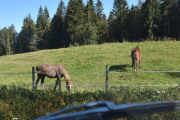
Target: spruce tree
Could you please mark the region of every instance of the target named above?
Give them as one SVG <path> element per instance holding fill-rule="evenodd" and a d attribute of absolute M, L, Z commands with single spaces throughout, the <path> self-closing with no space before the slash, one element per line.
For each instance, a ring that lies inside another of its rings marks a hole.
<path fill-rule="evenodd" d="M 17 35 L 15 28 L 16 27 L 12 24 L 8 29 L 9 33 L 9 45 L 10 43 L 9 48 L 9 54 L 13 54 L 15 52 L 14 45 L 16 37 L 16 33 Z"/>
<path fill-rule="evenodd" d="M 176 38 L 174 37 L 176 37 L 177 29 L 175 29 L 176 27 L 177 26 L 173 23 L 177 23 L 175 22 L 176 20 L 176 1 L 174 0 L 163 0 L 162 6 L 163 22 L 163 28 L 162 26 L 163 30 L 163 36 L 170 37 Z"/>
<path fill-rule="evenodd" d="M 114 0 L 113 11 L 113 13 L 115 17 L 114 23 L 115 21 L 114 32 L 114 38 L 116 41 L 123 42 L 124 37 L 125 38 L 127 30 L 124 28 L 126 28 L 125 24 L 127 17 L 129 9 L 128 10 L 128 5 L 126 1 L 127 0 Z"/>
<path fill-rule="evenodd" d="M 108 31 L 108 24 L 106 20 L 106 16 L 103 12 L 104 9 L 103 6 L 102 2 L 99 0 L 97 0 L 97 2 L 95 6 L 96 10 L 97 22 L 96 21 L 97 27 L 97 33 L 96 31 L 97 36 L 96 34 L 97 38 L 96 38 L 98 42 L 99 43 L 103 43 L 107 41 L 107 39 L 108 35 L 107 37 Z"/>
<path fill-rule="evenodd" d="M 43 36 L 44 38 L 44 34 L 45 30 L 44 32 L 45 26 L 45 21 L 43 13 L 43 10 L 41 6 L 40 6 L 38 14 L 36 26 L 37 32 L 36 31 L 37 37 L 37 47 L 38 49 L 42 49 L 43 48 L 42 43 L 43 39 L 44 40 Z"/>
<path fill-rule="evenodd" d="M 3 42 L 4 42 L 5 53 L 6 55 L 10 55 L 10 45 L 9 32 L 7 28 L 5 27 L 3 30 L 4 34 L 4 38 Z"/>
<path fill-rule="evenodd" d="M 26 52 L 35 51 L 36 49 L 36 38 L 37 40 L 36 36 L 35 31 L 36 33 L 34 21 L 32 19 L 30 14 L 24 19 L 23 24 L 23 25 L 22 29 L 17 38 L 16 48 L 18 48 L 17 51 L 18 53 L 22 53 Z"/>
<path fill-rule="evenodd" d="M 97 35 L 96 37 L 97 33 L 97 26 L 96 28 L 97 24 L 97 18 L 96 14 L 93 0 L 89 0 L 87 3 L 85 11 L 86 15 L 86 26 L 85 24 L 86 30 L 86 39 L 85 44 L 90 44 L 97 43 Z"/>
<path fill-rule="evenodd" d="M 50 27 L 50 17 L 47 7 L 45 7 L 43 14 L 45 25 L 44 23 L 44 27 L 43 31 L 44 31 L 42 45 L 42 49 L 44 49 L 48 48 L 48 34 Z"/>
<path fill-rule="evenodd" d="M 3 31 L 4 30 L 0 30 L 0 56 L 1 56 L 5 54 L 5 49 L 3 43 L 4 38 Z"/>
<path fill-rule="evenodd" d="M 107 34 L 108 38 L 108 41 L 106 42 L 114 42 L 114 35 L 115 37 L 114 33 L 115 23 L 114 24 L 115 17 L 114 13 L 111 11 L 108 18 L 108 36 Z"/>
<path fill-rule="evenodd" d="M 87 17 L 87 21 L 88 23 L 92 23 L 92 25 L 95 25 L 96 23 L 97 17 L 96 19 L 96 14 L 93 0 L 89 0 L 87 3 L 86 10 Z"/>
<path fill-rule="evenodd" d="M 140 17 L 141 13 L 141 10 L 139 6 L 136 6 L 132 5 L 132 6 L 129 13 L 128 12 L 126 23 L 126 30 L 127 28 L 126 39 L 127 37 L 128 41 L 135 42 L 135 41 L 139 41 L 139 40 L 141 36 L 140 32 L 141 32 L 142 27 L 141 26 L 141 15 Z"/>
<path fill-rule="evenodd" d="M 159 28 L 159 24 L 161 20 L 160 13 L 160 5 L 158 0 L 146 0 L 142 7 L 142 16 L 143 14 L 142 18 L 144 19 L 143 25 L 143 29 L 142 33 L 144 37 L 144 38 L 153 39 L 157 37 L 160 29 Z"/>
<path fill-rule="evenodd" d="M 96 11 L 97 20 L 103 20 L 105 13 L 104 15 L 103 10 L 104 10 L 102 2 L 99 0 L 97 0 L 96 7 L 95 5 Z"/>
<path fill-rule="evenodd" d="M 8 45 L 9 37 L 9 33 L 7 27 L 5 27 L 1 30 L 0 35 L 0 48 L 1 52 L 0 50 L 2 56 L 3 55 L 7 55 L 8 53 L 8 47 L 9 43 Z"/>
<path fill-rule="evenodd" d="M 84 11 L 85 7 L 82 0 L 70 0 L 68 4 L 67 11 L 65 19 L 67 34 L 68 39 L 69 37 L 69 43 L 73 45 L 78 44 L 84 44 L 84 40 L 85 26 L 84 28 L 85 20 L 85 15 Z"/>
<path fill-rule="evenodd" d="M 14 53 L 14 43 L 16 35 L 16 31 L 14 25 L 11 25 L 11 26 L 7 28 L 5 26 L 0 32 L 0 55 L 10 55 Z"/>
<path fill-rule="evenodd" d="M 63 10 L 64 10 L 65 6 L 64 8 L 64 2 L 61 0 L 61 1 L 57 9 L 57 11 L 52 20 L 50 26 L 50 30 L 48 36 L 48 48 L 60 48 L 65 47 L 64 36 L 64 17 L 63 19 L 64 14 L 65 14 Z"/>
<path fill-rule="evenodd" d="M 63 17 L 60 19 L 64 20 L 66 13 L 66 8 L 63 1 L 61 0 L 56 12 L 56 15 Z"/>
<path fill-rule="evenodd" d="M 176 14 L 177 18 L 176 24 L 177 30 L 177 39 L 180 40 L 180 0 L 178 0 L 177 3 L 177 16 Z"/>

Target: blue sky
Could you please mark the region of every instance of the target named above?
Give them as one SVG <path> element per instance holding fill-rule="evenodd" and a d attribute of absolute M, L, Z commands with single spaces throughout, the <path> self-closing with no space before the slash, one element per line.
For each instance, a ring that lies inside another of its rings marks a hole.
<path fill-rule="evenodd" d="M 41 5 L 43 8 L 43 10 L 45 6 L 47 6 L 51 19 L 54 15 L 60 2 L 60 0 L 0 0 L 0 29 L 5 28 L 3 27 L 8 27 L 13 24 L 14 24 L 15 28 L 17 32 L 20 32 L 21 28 L 22 27 L 24 18 L 30 13 L 32 18 L 36 24 L 36 22 L 39 8 Z M 114 0 L 101 0 L 101 1 L 103 4 L 104 10 L 103 12 L 108 16 L 113 7 Z M 138 0 L 127 0 L 129 6 L 133 5 L 131 4 L 137 5 Z M 69 0 L 63 0 L 63 1 L 65 4 L 65 6 L 67 6 Z M 87 0 L 83 0 L 85 5 L 86 5 Z M 97 1 L 98 0 L 94 0 L 94 5 Z"/>

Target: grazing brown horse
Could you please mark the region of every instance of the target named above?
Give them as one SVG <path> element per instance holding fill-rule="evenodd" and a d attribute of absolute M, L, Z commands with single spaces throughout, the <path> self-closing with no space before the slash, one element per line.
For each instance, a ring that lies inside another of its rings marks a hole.
<path fill-rule="evenodd" d="M 131 51 L 132 65 L 132 69 L 133 67 L 135 71 L 138 71 L 138 66 L 140 69 L 139 63 L 140 65 L 141 57 L 141 52 L 139 47 L 138 46 Z"/>
<path fill-rule="evenodd" d="M 61 88 L 61 78 L 64 77 L 66 82 L 66 86 L 69 91 L 71 90 L 71 87 L 72 83 L 68 74 L 62 65 L 53 65 L 43 64 L 41 65 L 36 66 L 37 75 L 38 77 L 36 81 L 36 88 L 37 90 L 37 86 L 40 79 L 41 79 L 41 84 L 43 88 L 44 92 L 45 91 L 44 86 L 44 80 L 45 76 L 49 77 L 50 78 L 57 78 L 56 85 L 55 83 L 54 91 L 55 91 L 58 84 L 59 82 Z"/>

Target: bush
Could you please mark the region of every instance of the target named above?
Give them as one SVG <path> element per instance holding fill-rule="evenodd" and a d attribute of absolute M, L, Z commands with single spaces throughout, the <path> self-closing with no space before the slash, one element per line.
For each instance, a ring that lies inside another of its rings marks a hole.
<path fill-rule="evenodd" d="M 165 89 L 159 88 L 161 89 L 155 88 L 157 89 L 151 88 L 147 88 L 125 87 L 114 87 L 109 89 L 107 93 L 105 91 L 87 92 L 89 91 L 70 93 L 68 92 L 64 92 L 60 93 L 51 91 L 47 91 L 47 93 L 43 93 L 42 91 L 33 91 L 23 88 L 22 88 L 13 87 L 8 89 L 6 88 L 0 88 L 0 118 L 6 120 L 15 118 L 24 119 L 31 119 L 40 117 L 56 111 L 65 108 L 69 106 L 83 104 L 90 102 L 104 100 L 116 103 L 117 104 L 123 104 L 132 103 L 143 102 L 164 101 L 177 100 L 179 99 L 178 88 L 171 88 Z M 170 119 L 174 119 L 179 117 L 179 114 L 176 112 L 172 112 L 170 113 L 161 113 L 150 115 L 145 115 L 144 118 L 151 119 L 162 119 L 166 118 Z M 135 118 L 131 118 L 129 119 L 133 119 Z"/>

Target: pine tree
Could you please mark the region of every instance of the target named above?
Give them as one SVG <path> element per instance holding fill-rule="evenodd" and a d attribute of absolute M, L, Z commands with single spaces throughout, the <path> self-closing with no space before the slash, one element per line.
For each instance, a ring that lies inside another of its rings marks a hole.
<path fill-rule="evenodd" d="M 6 27 L 3 29 L 4 35 L 4 42 L 3 40 L 4 44 L 5 52 L 6 55 L 10 55 L 10 46 L 9 33 L 8 29 Z"/>
<path fill-rule="evenodd" d="M 9 34 L 9 44 L 11 44 L 7 47 L 9 47 L 9 54 L 13 54 L 15 52 L 14 48 L 14 44 L 16 37 L 16 33 L 17 35 L 15 28 L 15 27 L 16 26 L 12 25 L 8 28 Z"/>
<path fill-rule="evenodd" d="M 36 35 L 37 33 L 37 47 L 38 49 L 42 49 L 43 48 L 42 45 L 42 41 L 44 40 L 43 36 L 44 38 L 45 26 L 45 21 L 42 7 L 40 6 L 38 14 L 36 26 L 37 30 Z"/>
<path fill-rule="evenodd" d="M 61 0 L 56 12 L 56 15 L 63 17 L 60 19 L 64 20 L 66 13 L 66 8 L 63 1 Z"/>
<path fill-rule="evenodd" d="M 48 30 L 50 26 L 50 16 L 47 8 L 46 6 L 43 13 L 45 24 L 45 30 Z"/>
<path fill-rule="evenodd" d="M 65 13 L 64 12 L 64 7 L 65 9 L 64 2 L 62 0 L 61 1 L 57 9 L 57 11 L 53 18 L 51 22 L 50 29 L 48 37 L 48 46 L 49 44 L 48 48 L 60 48 L 65 47 L 64 34 L 64 17 L 63 17 Z"/>
<path fill-rule="evenodd" d="M 141 26 L 141 15 L 140 17 L 141 13 L 141 10 L 139 6 L 133 6 L 132 4 L 132 6 L 129 13 L 128 12 L 126 23 L 127 34 L 126 38 L 130 41 L 132 42 L 139 41 L 139 40 L 141 36 L 140 32 L 141 32 L 142 27 Z"/>
<path fill-rule="evenodd" d="M 98 43 L 103 43 L 107 41 L 108 24 L 106 20 L 106 16 L 103 12 L 104 9 L 103 6 L 102 2 L 99 0 L 97 0 L 97 2 L 95 6 L 96 10 L 97 22 L 96 21 L 97 26 L 97 30 L 96 34 Z"/>
<path fill-rule="evenodd" d="M 42 45 L 42 49 L 44 49 L 48 48 L 48 34 L 50 27 L 50 17 L 47 7 L 45 7 L 43 14 L 45 24 L 44 25 L 44 30 L 42 31 L 44 31 Z"/>
<path fill-rule="evenodd" d="M 0 30 L 0 56 L 1 56 L 5 54 L 5 49 L 3 43 L 4 38 L 3 31 L 4 30 Z"/>
<path fill-rule="evenodd" d="M 97 43 L 97 35 L 96 37 L 97 33 L 97 26 L 96 28 L 97 24 L 97 18 L 96 14 L 93 0 L 89 0 L 87 3 L 85 11 L 86 15 L 86 24 L 85 26 L 86 30 L 85 34 L 86 32 L 86 37 L 85 44 L 90 44 Z"/>
<path fill-rule="evenodd" d="M 68 4 L 67 12 L 66 15 L 65 20 L 67 32 L 67 35 L 69 39 L 69 43 L 73 45 L 78 44 L 84 44 L 84 40 L 85 26 L 84 28 L 85 20 L 85 15 L 84 11 L 85 7 L 82 0 L 70 0 Z"/>
<path fill-rule="evenodd" d="M 108 35 L 107 35 L 108 37 L 108 41 L 106 42 L 114 42 L 114 35 L 115 37 L 114 33 L 115 23 L 114 25 L 115 16 L 112 11 L 111 11 L 108 18 Z"/>
<path fill-rule="evenodd" d="M 0 42 L 1 44 L 0 45 L 1 55 L 7 55 L 8 53 L 8 46 L 9 36 L 8 29 L 5 27 L 1 30 L 0 35 Z"/>
<path fill-rule="evenodd" d="M 87 21 L 88 23 L 92 23 L 94 26 L 96 23 L 96 19 L 97 21 L 96 14 L 93 0 L 89 0 L 87 3 L 86 10 L 87 17 Z"/>
<path fill-rule="evenodd" d="M 162 26 L 163 30 L 163 36 L 170 37 L 171 37 L 175 38 L 176 36 L 177 29 L 176 31 L 175 27 L 176 29 L 176 25 L 174 24 L 176 20 L 176 1 L 174 0 L 163 0 L 162 6 L 163 20 L 163 28 Z"/>
<path fill-rule="evenodd" d="M 14 53 L 14 49 L 13 49 L 15 38 L 16 33 L 14 25 L 9 26 L 11 27 L 5 28 L 7 27 L 3 28 L 0 32 L 0 55 L 10 55 Z"/>
<path fill-rule="evenodd" d="M 103 6 L 102 2 L 99 0 L 97 0 L 96 6 L 95 9 L 96 7 L 96 12 L 97 20 L 103 20 L 104 19 L 104 15 L 105 15 L 103 12 L 104 9 Z"/>
<path fill-rule="evenodd" d="M 177 39 L 180 40 L 180 0 L 178 0 L 177 3 L 177 16 L 176 14 L 177 18 L 176 24 L 177 30 Z"/>
<path fill-rule="evenodd" d="M 115 19 L 114 21 L 116 25 L 114 27 L 114 38 L 116 41 L 123 42 L 123 38 L 124 40 L 126 35 L 127 29 L 126 31 L 125 27 L 126 29 L 125 22 L 127 18 L 128 11 L 129 11 L 127 2 L 125 1 L 127 0 L 114 0 L 113 11 L 114 17 L 115 15 Z"/>
<path fill-rule="evenodd" d="M 35 26 L 34 21 L 32 19 L 30 14 L 24 19 L 23 24 L 23 25 L 22 29 L 17 38 L 16 47 L 17 50 L 15 50 L 19 53 L 23 53 L 26 52 L 35 51 L 36 49 L 36 41 Z"/>
<path fill-rule="evenodd" d="M 85 44 L 85 30 L 86 32 L 85 23 L 85 6 L 83 2 L 83 0 L 77 0 L 78 7 L 77 8 L 77 14 L 76 15 L 78 20 L 76 26 L 76 35 L 77 41 L 80 45 Z"/>
<path fill-rule="evenodd" d="M 158 0 L 146 0 L 142 7 L 142 11 L 143 17 L 141 18 L 144 18 L 143 27 L 143 31 L 142 33 L 145 39 L 146 38 L 153 39 L 158 36 L 159 28 L 159 22 L 161 21 L 160 14 L 160 5 Z"/>

